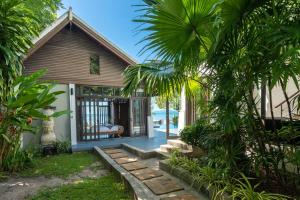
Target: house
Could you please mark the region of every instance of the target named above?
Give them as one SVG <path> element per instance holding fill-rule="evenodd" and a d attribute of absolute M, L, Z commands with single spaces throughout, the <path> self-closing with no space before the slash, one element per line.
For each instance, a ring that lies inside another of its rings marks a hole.
<path fill-rule="evenodd" d="M 25 74 L 29 74 L 43 68 L 47 68 L 47 72 L 43 79 L 56 82 L 55 90 L 66 92 L 59 96 L 57 101 L 54 104 L 57 110 L 70 110 L 72 114 L 61 116 L 55 120 L 55 131 L 57 139 L 61 141 L 71 141 L 73 147 L 82 142 L 88 142 L 119 137 L 126 138 L 124 137 L 148 136 L 147 119 L 147 115 L 150 115 L 149 108 L 149 98 L 144 95 L 142 90 L 138 90 L 129 98 L 121 97 L 121 89 L 123 86 L 123 78 L 122 74 L 126 67 L 130 65 L 136 64 L 136 61 L 96 31 L 77 16 L 70 10 L 55 21 L 50 27 L 46 28 L 34 42 L 34 46 L 30 49 L 28 54 L 24 60 Z M 40 140 L 40 135 L 24 134 L 23 141 L 24 146 L 33 143 L 38 143 Z"/>

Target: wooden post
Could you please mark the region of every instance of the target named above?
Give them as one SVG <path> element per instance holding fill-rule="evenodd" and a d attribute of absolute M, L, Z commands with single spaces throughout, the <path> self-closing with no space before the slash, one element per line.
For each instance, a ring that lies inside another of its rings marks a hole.
<path fill-rule="evenodd" d="M 166 135 L 168 140 L 170 136 L 170 127 L 169 112 L 169 100 L 167 96 L 166 103 Z"/>

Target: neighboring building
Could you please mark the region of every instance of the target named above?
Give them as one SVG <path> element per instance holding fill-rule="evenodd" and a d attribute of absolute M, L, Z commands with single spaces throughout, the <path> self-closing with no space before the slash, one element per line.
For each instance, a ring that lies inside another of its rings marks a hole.
<path fill-rule="evenodd" d="M 63 141 L 70 140 L 73 146 L 81 142 L 85 142 L 96 141 L 107 138 L 112 138 L 117 135 L 111 133 L 121 133 L 121 137 L 145 136 L 148 135 L 147 120 L 147 115 L 150 115 L 148 98 L 144 96 L 142 91 L 138 91 L 128 99 L 121 96 L 120 91 L 123 86 L 123 78 L 122 74 L 126 67 L 130 65 L 136 64 L 136 61 L 106 39 L 69 10 L 69 11 L 56 20 L 52 25 L 42 32 L 39 38 L 34 41 L 34 45 L 30 50 L 24 61 L 25 69 L 25 74 L 29 74 L 43 68 L 48 70 L 43 79 L 57 82 L 54 90 L 65 91 L 53 105 L 58 110 L 70 110 L 72 114 L 61 116 L 55 120 L 55 132 L 58 140 Z M 40 139 L 40 135 L 24 134 L 23 141 L 24 146 L 33 143 L 39 143 Z"/>
<path fill-rule="evenodd" d="M 299 95 L 300 95 L 300 91 L 296 86 L 293 80 L 289 80 L 287 84 L 286 91 L 288 97 L 288 101 L 286 99 L 282 90 L 281 86 L 277 85 L 272 89 L 272 103 L 274 118 L 278 120 L 288 120 L 289 118 L 288 107 L 287 101 L 288 103 L 289 102 L 291 107 L 293 119 L 298 120 L 299 120 L 298 101 Z M 257 106 L 260 111 L 262 116 L 267 119 L 271 119 L 270 97 L 268 89 L 267 88 L 264 90 L 260 89 L 258 90 L 254 90 L 254 94 L 256 98 L 258 103 Z M 299 85 L 300 84 L 300 80 L 298 80 Z"/>

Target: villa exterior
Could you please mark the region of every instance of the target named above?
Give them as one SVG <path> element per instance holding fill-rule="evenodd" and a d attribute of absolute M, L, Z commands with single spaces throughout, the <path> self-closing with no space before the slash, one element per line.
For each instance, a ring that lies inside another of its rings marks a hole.
<path fill-rule="evenodd" d="M 147 115 L 150 115 L 149 108 L 149 98 L 145 97 L 142 91 L 138 91 L 129 98 L 122 97 L 120 92 L 123 85 L 123 78 L 122 74 L 127 66 L 135 64 L 137 62 L 106 39 L 69 10 L 49 27 L 41 33 L 39 38 L 34 41 L 34 45 L 30 50 L 24 61 L 25 69 L 25 74 L 29 74 L 43 68 L 47 68 L 47 72 L 43 79 L 56 82 L 55 90 L 64 92 L 53 105 L 58 110 L 70 110 L 72 114 L 59 117 L 55 121 L 55 131 L 57 139 L 61 141 L 71 140 L 72 146 L 82 142 L 98 141 L 103 139 L 119 137 L 127 137 L 144 136 L 149 135 L 147 124 Z M 23 141 L 23 145 L 25 146 L 31 143 L 38 143 L 40 139 L 40 135 L 24 134 Z"/>

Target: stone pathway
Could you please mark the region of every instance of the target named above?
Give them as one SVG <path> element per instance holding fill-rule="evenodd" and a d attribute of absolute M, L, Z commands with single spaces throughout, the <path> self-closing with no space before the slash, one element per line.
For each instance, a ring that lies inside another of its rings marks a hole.
<path fill-rule="evenodd" d="M 38 192 L 41 188 L 48 188 L 60 186 L 65 184 L 69 184 L 81 182 L 84 178 L 90 178 L 94 179 L 99 178 L 108 174 L 108 170 L 102 169 L 102 165 L 100 162 L 96 162 L 91 165 L 79 173 L 72 175 L 65 179 L 54 177 L 49 178 L 45 176 L 24 178 L 20 177 L 11 177 L 4 182 L 0 182 L 0 200 L 23 200 L 33 195 Z"/>
<path fill-rule="evenodd" d="M 162 200 L 198 200 L 207 199 L 196 192 L 189 186 L 183 183 L 178 179 L 159 169 L 158 162 L 160 161 L 156 158 L 142 160 L 122 149 L 111 148 L 109 149 L 104 149 L 102 150 L 117 163 L 127 171 L 129 172 L 145 185 L 157 196 Z"/>

